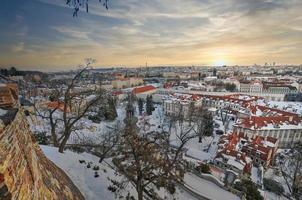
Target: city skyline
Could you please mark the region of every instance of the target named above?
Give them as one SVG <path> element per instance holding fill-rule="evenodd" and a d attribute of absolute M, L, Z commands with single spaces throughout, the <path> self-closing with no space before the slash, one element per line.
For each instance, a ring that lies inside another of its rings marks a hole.
<path fill-rule="evenodd" d="M 91 57 L 97 60 L 96 66 L 116 67 L 129 66 L 133 67 L 144 66 L 147 60 L 149 66 L 164 65 L 249 65 L 275 62 L 279 64 L 294 64 L 298 65 L 302 63 L 300 49 L 302 49 L 302 18 L 299 12 L 302 7 L 302 2 L 297 0 L 284 1 L 276 0 L 266 1 L 262 0 L 244 1 L 227 0 L 219 2 L 206 0 L 174 1 L 170 0 L 144 1 L 132 0 L 127 1 L 109 0 L 109 11 L 96 1 L 90 1 L 90 9 L 89 13 L 81 11 L 76 19 L 72 17 L 72 8 L 65 5 L 64 1 L 60 0 L 49 1 L 45 0 L 33 0 L 27 1 L 13 0 L 4 2 L 0 9 L 0 26 L 5 27 L 0 33 L 0 67 L 16 66 L 21 69 L 31 69 L 46 71 L 73 69 L 83 62 L 84 58 Z"/>

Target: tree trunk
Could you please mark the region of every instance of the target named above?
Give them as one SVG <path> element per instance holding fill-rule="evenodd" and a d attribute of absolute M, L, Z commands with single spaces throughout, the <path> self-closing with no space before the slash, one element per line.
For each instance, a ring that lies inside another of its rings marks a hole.
<path fill-rule="evenodd" d="M 143 200 L 143 189 L 140 184 L 138 184 L 136 189 L 138 194 L 138 200 Z"/>
<path fill-rule="evenodd" d="M 100 156 L 99 163 L 102 163 L 105 158 L 105 156 Z"/>
<path fill-rule="evenodd" d="M 51 130 L 51 134 L 53 143 L 55 147 L 58 147 L 58 144 L 56 132 L 56 125 L 58 125 L 54 122 L 53 117 L 53 112 L 51 111 L 49 111 L 50 114 L 49 115 Z"/>
<path fill-rule="evenodd" d="M 65 131 L 64 133 L 64 137 L 60 145 L 59 146 L 59 152 L 62 153 L 64 152 L 64 149 L 68 140 L 70 135 L 70 131 Z"/>
<path fill-rule="evenodd" d="M 51 132 L 53 144 L 56 148 L 57 147 L 59 146 L 57 139 L 56 130 L 55 132 L 55 127 L 52 126 L 51 128 Z"/>

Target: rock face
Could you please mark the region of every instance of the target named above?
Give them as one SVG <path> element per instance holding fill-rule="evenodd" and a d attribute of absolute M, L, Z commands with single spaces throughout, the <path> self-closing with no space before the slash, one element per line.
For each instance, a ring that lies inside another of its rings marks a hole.
<path fill-rule="evenodd" d="M 45 156 L 37 143 L 36 143 L 23 112 L 22 108 L 16 115 L 13 121 L 8 125 L 2 129 L 0 129 L 0 199 L 10 199 L 27 200 L 31 199 L 38 200 L 42 199 L 61 200 L 83 200 L 84 198 L 82 194 L 65 173 L 53 163 L 49 160 Z"/>

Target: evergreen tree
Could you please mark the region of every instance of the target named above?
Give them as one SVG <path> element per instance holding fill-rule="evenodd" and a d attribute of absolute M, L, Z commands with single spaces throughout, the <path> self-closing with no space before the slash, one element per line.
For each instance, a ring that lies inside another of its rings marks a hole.
<path fill-rule="evenodd" d="M 252 181 L 247 179 L 244 179 L 239 182 L 236 182 L 235 186 L 233 187 L 238 190 L 244 192 L 245 195 L 247 200 L 263 200 L 263 198 L 258 190 L 257 185 L 253 182 Z"/>
<path fill-rule="evenodd" d="M 140 115 L 142 115 L 143 111 L 143 99 L 139 98 L 138 101 L 139 116 Z"/>
<path fill-rule="evenodd" d="M 117 113 L 115 104 L 115 100 L 111 97 L 108 97 L 108 105 L 106 110 L 105 117 L 107 120 L 111 120 L 112 121 L 117 117 Z"/>
<path fill-rule="evenodd" d="M 205 111 L 204 117 L 203 115 L 205 125 L 204 130 L 204 135 L 207 136 L 211 136 L 213 133 L 213 118 L 212 114 L 208 111 L 206 113 Z"/>
<path fill-rule="evenodd" d="M 146 112 L 148 115 L 152 115 L 152 111 L 154 110 L 152 96 L 147 96 L 146 101 Z"/>
<path fill-rule="evenodd" d="M 197 113 L 196 119 L 197 121 L 197 129 L 196 131 L 199 138 L 199 142 L 202 142 L 202 138 L 205 136 L 211 136 L 213 133 L 213 117 L 211 113 L 207 110 L 203 108 L 200 108 Z"/>

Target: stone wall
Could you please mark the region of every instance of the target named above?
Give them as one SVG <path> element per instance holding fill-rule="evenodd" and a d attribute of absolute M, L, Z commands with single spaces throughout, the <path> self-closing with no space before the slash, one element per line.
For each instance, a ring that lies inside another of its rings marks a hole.
<path fill-rule="evenodd" d="M 65 173 L 53 163 L 46 158 L 39 146 L 36 142 L 30 129 L 22 109 L 17 114 L 13 122 L 0 131 L 0 199 L 10 199 L 27 200 L 32 199 L 37 200 L 41 199 L 64 200 L 74 199 L 75 200 L 81 200 L 85 198 L 83 196 Z"/>

